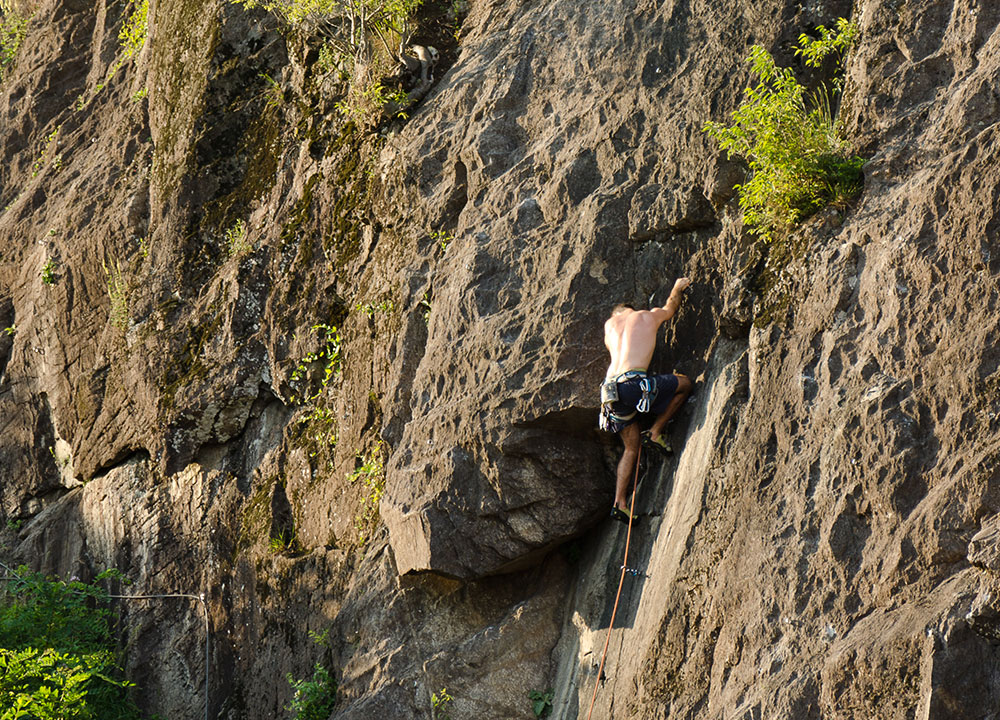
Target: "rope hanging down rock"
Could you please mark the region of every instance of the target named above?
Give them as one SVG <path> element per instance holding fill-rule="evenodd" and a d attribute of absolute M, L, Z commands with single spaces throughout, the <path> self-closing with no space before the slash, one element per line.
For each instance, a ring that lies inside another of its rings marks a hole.
<path fill-rule="evenodd" d="M 630 507 L 625 549 L 621 569 L 621 575 L 607 634 L 600 662 L 589 709 L 587 719 L 591 720 L 592 713 L 594 708 L 598 688 L 600 685 L 610 640 L 625 578 L 631 570 L 628 566 L 628 557 L 634 510 L 635 497 L 637 488 L 642 449 L 640 445 L 635 465 L 635 474 Z"/>
<path fill-rule="evenodd" d="M 205 720 L 209 720 L 209 664 L 210 648 L 209 644 L 210 636 L 209 616 L 204 594 L 196 595 L 178 593 L 172 594 L 130 595 L 122 595 L 108 594 L 109 598 L 132 600 L 172 599 L 177 598 L 192 599 L 201 602 L 204 618 L 205 644 L 205 657 L 204 661 L 205 669 L 204 679 L 205 707 Z"/>

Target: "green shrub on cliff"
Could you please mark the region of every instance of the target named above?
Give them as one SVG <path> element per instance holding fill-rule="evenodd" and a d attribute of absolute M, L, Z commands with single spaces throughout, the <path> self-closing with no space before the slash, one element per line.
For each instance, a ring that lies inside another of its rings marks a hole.
<path fill-rule="evenodd" d="M 708 122 L 703 129 L 731 156 L 738 155 L 747 161 L 751 175 L 747 182 L 739 186 L 739 203 L 745 223 L 751 233 L 768 241 L 831 202 L 843 202 L 860 192 L 862 158 L 852 154 L 841 125 L 833 110 L 841 82 L 835 79 L 832 91 L 823 86 L 811 95 L 797 81 L 791 69 L 778 67 L 770 54 L 763 47 L 754 45 L 747 60 L 758 83 L 745 89 L 746 97 L 732 115 L 733 125 Z M 801 36 L 796 52 L 804 57 L 807 65 L 817 68 L 830 53 L 843 53 L 849 48 L 856 34 L 856 26 L 842 19 L 838 23 L 836 32 L 820 26 L 818 39 Z"/>
<path fill-rule="evenodd" d="M 807 65 L 811 67 L 819 67 L 828 56 L 834 53 L 842 55 L 848 51 L 855 41 L 858 31 L 857 25 L 844 18 L 838 18 L 835 29 L 822 26 L 817 27 L 818 38 L 814 38 L 804 33 L 799 36 L 799 44 L 795 49 L 795 54 L 803 57 Z M 835 86 L 839 89 L 842 83 L 842 78 L 839 74 L 833 81 Z"/>
<path fill-rule="evenodd" d="M 148 36 L 148 0 L 126 0 L 127 10 L 118 35 L 121 54 L 111 66 L 104 81 L 94 86 L 92 93 L 99 93 L 110 83 L 117 73 L 128 61 L 139 53 L 145 44 Z M 79 110 L 86 105 L 86 97 L 82 95 L 78 97 L 76 105 Z M 132 101 L 136 101 L 135 94 Z"/>
<path fill-rule="evenodd" d="M 254 249 L 252 243 L 248 238 L 248 232 L 246 224 L 242 219 L 238 219 L 224 234 L 224 246 L 225 252 L 228 257 L 239 256 L 250 252 Z"/>
<path fill-rule="evenodd" d="M 56 270 L 57 264 L 54 258 L 48 258 L 41 271 L 41 278 L 44 284 L 49 285 L 54 285 L 57 280 Z"/>
<path fill-rule="evenodd" d="M 294 694 L 290 705 L 285 708 L 294 713 L 293 720 L 327 720 L 333 709 L 337 695 L 337 687 L 336 683 L 322 664 L 316 663 L 312 677 L 308 680 L 297 680 L 289 673 L 286 678 L 294 690 Z"/>
<path fill-rule="evenodd" d="M 107 606 L 108 594 L 97 585 L 51 580 L 22 566 L 7 581 L 0 593 L 0 720 L 135 720 L 140 715 L 126 693 L 131 684 L 121 679 L 122 673 L 110 627 L 111 613 Z"/>
<path fill-rule="evenodd" d="M 423 0 L 229 0 L 248 9 L 260 8 L 274 14 L 291 27 L 325 37 L 327 51 L 352 60 L 355 65 L 367 65 L 371 60 L 376 42 L 381 44 L 390 57 L 396 57 L 396 43 L 405 45 L 413 31 L 411 17 Z"/>
<path fill-rule="evenodd" d="M 18 51 L 26 33 L 29 18 L 21 14 L 10 4 L 9 0 L 0 0 L 0 84 L 4 80 L 15 62 Z"/>
<path fill-rule="evenodd" d="M 293 387 L 302 390 L 290 398 L 291 402 L 314 403 L 321 397 L 334 378 L 341 374 L 341 352 L 342 338 L 338 327 L 325 324 L 316 324 L 310 329 L 318 331 L 322 345 L 318 351 L 308 353 L 298 363 L 290 375 L 290 380 Z M 310 367 L 322 363 L 323 373 L 317 387 L 312 387 L 309 383 Z"/>
<path fill-rule="evenodd" d="M 448 707 L 454 698 L 449 693 L 447 688 L 442 688 L 440 693 L 432 693 L 432 707 L 433 711 L 432 716 L 434 720 L 452 720 L 448 711 Z"/>
<path fill-rule="evenodd" d="M 532 704 L 532 710 L 536 718 L 547 718 L 551 714 L 554 695 L 552 689 L 545 692 L 534 690 L 529 693 L 529 699 Z"/>
<path fill-rule="evenodd" d="M 350 484 L 360 483 L 362 487 L 359 511 L 355 518 L 355 527 L 358 532 L 358 546 L 364 546 L 374 533 L 380 519 L 380 504 L 385 488 L 385 474 L 382 443 L 379 439 L 366 454 L 358 453 L 356 458 L 362 464 L 346 477 Z"/>

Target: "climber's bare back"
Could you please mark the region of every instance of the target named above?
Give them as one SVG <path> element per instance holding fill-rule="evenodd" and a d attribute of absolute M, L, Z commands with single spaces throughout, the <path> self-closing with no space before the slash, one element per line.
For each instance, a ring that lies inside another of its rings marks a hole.
<path fill-rule="evenodd" d="M 630 370 L 636 369 L 643 370 L 647 369 L 651 360 L 655 346 L 658 328 L 666 318 L 666 313 L 660 308 L 653 311 L 626 309 L 617 313 L 605 322 L 605 343 L 611 355 L 611 362 L 607 375 L 613 377 Z"/>
<path fill-rule="evenodd" d="M 605 324 L 605 344 L 611 355 L 611 362 L 607 374 L 607 378 L 613 378 L 630 370 L 647 370 L 654 351 L 658 329 L 665 322 L 674 316 L 680 303 L 681 296 L 690 284 L 690 278 L 683 277 L 676 280 L 669 298 L 663 307 L 655 307 L 650 310 L 637 310 L 624 306 L 618 306 Z"/>

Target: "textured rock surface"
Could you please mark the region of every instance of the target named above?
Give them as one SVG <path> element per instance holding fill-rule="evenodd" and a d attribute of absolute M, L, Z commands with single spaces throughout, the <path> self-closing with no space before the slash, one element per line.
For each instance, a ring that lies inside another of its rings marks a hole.
<path fill-rule="evenodd" d="M 42 0 L 0 102 L 0 327 L 0 504 L 8 552 L 52 573 L 86 575 L 116 565 L 136 582 L 127 592 L 204 594 L 211 622 L 209 715 L 221 718 L 280 718 L 291 694 L 284 674 L 304 677 L 324 661 L 341 682 L 335 718 L 433 718 L 431 694 L 448 687 L 453 717 L 531 718 L 528 691 L 555 688 L 554 719 L 587 713 L 617 589 L 625 531 L 599 523 L 610 501 L 616 445 L 595 432 L 597 382 L 605 370 L 600 325 L 613 302 L 661 300 L 678 274 L 696 283 L 653 365 L 699 377 L 702 387 L 675 424 L 676 459 L 650 462 L 636 500 L 646 515 L 633 536 L 627 576 L 593 718 L 992 718 L 999 706 L 1000 334 L 1000 173 L 998 169 L 1000 9 L 981 2 L 618 2 L 590 5 L 471 3 L 458 48 L 441 47 L 449 64 L 409 120 L 362 139 L 339 124 L 328 81 L 314 74 L 315 47 L 283 38 L 271 19 L 213 0 L 153 3 L 147 47 L 112 76 L 124 6 Z M 866 164 L 864 193 L 853 206 L 816 215 L 799 232 L 806 250 L 767 298 L 759 294 L 757 255 L 740 229 L 733 187 L 743 176 L 699 131 L 734 108 L 746 79 L 742 58 L 756 41 L 791 65 L 790 44 L 800 32 L 850 13 L 862 31 L 847 64 L 846 126 Z M 198 601 L 122 602 L 129 668 L 149 710 L 172 718 L 201 716 L 206 664 Z M 372 493 L 353 472 L 381 440 L 387 476 L 379 523 L 366 524 Z M 299 360 L 324 348 L 321 324 L 341 328 L 341 373 L 323 386 L 321 365 Z M 109 277 L 125 280 L 127 322 L 113 323 Z M 225 234 L 243 220 L 250 247 L 231 252 Z M 54 260 L 55 283 L 42 282 L 41 268 Z"/>

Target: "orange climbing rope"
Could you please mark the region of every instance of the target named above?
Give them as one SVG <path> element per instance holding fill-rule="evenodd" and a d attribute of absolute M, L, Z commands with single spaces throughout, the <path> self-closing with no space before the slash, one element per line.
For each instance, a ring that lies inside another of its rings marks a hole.
<path fill-rule="evenodd" d="M 610 621 L 607 635 L 595 683 L 587 719 L 591 719 L 596 699 L 597 691 L 600 684 L 614 622 L 628 566 L 628 556 L 632 524 L 634 516 L 634 504 L 638 481 L 639 469 L 641 458 L 641 445 L 636 458 L 634 480 L 629 514 L 629 518 L 624 555 L 622 565 L 622 571 Z"/>

